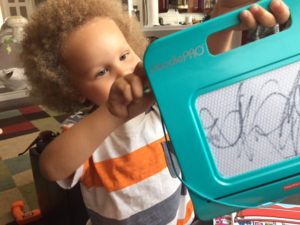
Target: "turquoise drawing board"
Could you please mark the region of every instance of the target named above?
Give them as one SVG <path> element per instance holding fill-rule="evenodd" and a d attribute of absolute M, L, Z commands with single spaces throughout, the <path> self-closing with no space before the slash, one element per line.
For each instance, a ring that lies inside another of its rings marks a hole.
<path fill-rule="evenodd" d="M 291 11 L 291 27 L 281 32 L 224 53 L 217 55 L 210 54 L 206 42 L 209 35 L 238 24 L 240 11 L 248 7 L 230 13 L 157 40 L 149 46 L 146 52 L 144 61 L 147 74 L 180 167 L 182 175 L 182 181 L 188 188 L 197 214 L 201 219 L 206 220 L 245 208 L 256 207 L 269 202 L 279 201 L 290 195 L 300 193 L 300 32 L 300 0 L 285 0 Z M 271 0 L 263 0 L 258 3 L 266 9 L 269 5 Z"/>

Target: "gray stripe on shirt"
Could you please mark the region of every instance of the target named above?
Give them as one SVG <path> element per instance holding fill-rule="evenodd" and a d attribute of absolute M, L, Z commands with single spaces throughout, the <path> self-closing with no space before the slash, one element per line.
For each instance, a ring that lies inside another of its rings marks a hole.
<path fill-rule="evenodd" d="M 87 208 L 92 224 L 95 225 L 165 225 L 169 223 L 174 219 L 176 215 L 178 210 L 180 194 L 181 190 L 181 185 L 170 197 L 159 203 L 143 211 L 133 215 L 127 219 L 121 220 L 112 219 L 104 217 L 93 211 Z"/>

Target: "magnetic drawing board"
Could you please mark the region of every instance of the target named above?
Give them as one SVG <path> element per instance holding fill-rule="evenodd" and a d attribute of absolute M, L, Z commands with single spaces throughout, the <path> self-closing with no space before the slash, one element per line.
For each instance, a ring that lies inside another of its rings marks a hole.
<path fill-rule="evenodd" d="M 245 208 L 254 207 L 270 202 L 279 201 L 286 197 L 300 192 L 300 159 L 299 155 L 300 125 L 300 91 L 299 87 L 300 65 L 300 1 L 292 0 L 284 0 L 291 10 L 291 27 L 277 34 L 269 36 L 228 52 L 217 55 L 210 54 L 207 44 L 207 39 L 210 35 L 238 24 L 240 12 L 249 6 L 205 22 L 157 40 L 149 46 L 145 54 L 144 63 L 148 78 L 170 138 L 176 158 L 182 173 L 182 181 L 189 191 L 196 213 L 201 219 L 206 220 Z M 268 8 L 271 0 L 257 1 L 263 8 Z"/>

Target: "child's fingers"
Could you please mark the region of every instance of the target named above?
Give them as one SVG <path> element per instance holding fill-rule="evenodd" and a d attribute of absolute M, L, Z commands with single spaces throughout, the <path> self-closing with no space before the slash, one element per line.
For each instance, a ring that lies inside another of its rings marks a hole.
<path fill-rule="evenodd" d="M 137 75 L 141 79 L 143 86 L 144 94 L 148 94 L 146 93 L 150 92 L 150 87 L 148 79 L 146 75 L 146 71 L 145 70 L 142 62 L 139 62 L 135 68 L 135 69 L 133 73 Z"/>
<path fill-rule="evenodd" d="M 240 15 L 241 24 L 237 27 L 238 30 L 255 29 L 258 24 L 259 24 L 265 27 L 272 27 L 276 25 L 277 23 L 282 24 L 288 21 L 290 14 L 289 10 L 286 4 L 281 0 L 273 0 L 270 5 L 271 12 L 268 11 L 256 4 L 252 6 L 249 10 L 244 10 Z"/>
<path fill-rule="evenodd" d="M 130 84 L 122 77 L 115 81 L 111 88 L 109 96 L 107 103 L 107 106 L 109 110 L 113 115 L 121 117 L 126 117 L 128 114 L 127 110 L 127 106 L 131 101 L 132 100 L 131 89 Z"/>
<path fill-rule="evenodd" d="M 131 117 L 139 114 L 146 111 L 149 107 L 153 104 L 154 98 L 152 93 L 145 93 L 144 91 L 145 87 L 148 87 L 148 80 L 142 63 L 139 63 L 136 67 L 133 73 L 119 78 L 112 85 L 107 103 L 107 107 L 112 114 L 121 117 Z"/>
<path fill-rule="evenodd" d="M 130 82 L 125 78 L 127 77 L 121 77 L 123 78 L 119 78 L 115 83 L 112 88 L 116 89 L 114 91 L 116 98 L 120 104 L 122 104 L 126 105 L 130 103 L 133 99 L 132 90 Z"/>
<path fill-rule="evenodd" d="M 245 10 L 241 12 L 240 17 L 241 22 L 239 26 L 238 27 L 239 30 L 254 29 L 257 27 L 257 23 L 255 18 L 254 17 L 248 10 Z"/>
<path fill-rule="evenodd" d="M 131 88 L 131 94 L 133 99 L 131 99 L 135 102 L 139 101 L 143 96 L 143 89 L 144 91 L 143 83 L 140 77 L 134 74 L 132 74 L 125 77 L 124 78 L 129 84 Z"/>
<path fill-rule="evenodd" d="M 252 14 L 256 20 L 258 24 L 259 24 L 265 27 L 272 27 L 276 25 L 277 23 L 276 19 L 272 13 L 264 9 L 260 6 L 256 4 L 249 9 Z"/>
<path fill-rule="evenodd" d="M 283 23 L 287 22 L 290 16 L 290 14 L 288 6 L 281 0 L 273 0 L 270 5 L 271 10 L 274 15 L 276 19 L 279 24 L 283 24 Z"/>

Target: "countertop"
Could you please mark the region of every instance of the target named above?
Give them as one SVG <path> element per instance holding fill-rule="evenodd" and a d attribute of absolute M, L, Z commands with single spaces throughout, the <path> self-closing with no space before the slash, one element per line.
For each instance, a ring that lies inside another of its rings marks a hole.
<path fill-rule="evenodd" d="M 144 27 L 143 30 L 147 38 L 148 37 L 157 37 L 157 38 L 168 35 L 169 34 L 182 30 L 187 28 L 193 26 L 192 24 L 190 25 L 164 25 L 160 26 Z"/>

